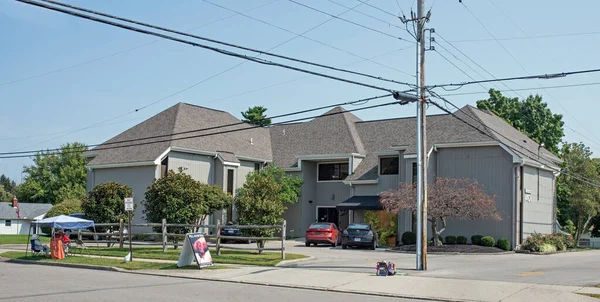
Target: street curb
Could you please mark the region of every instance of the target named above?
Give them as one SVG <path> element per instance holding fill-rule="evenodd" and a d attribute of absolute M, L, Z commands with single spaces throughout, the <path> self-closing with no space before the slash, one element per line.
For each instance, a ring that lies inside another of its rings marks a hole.
<path fill-rule="evenodd" d="M 50 266 L 67 267 L 72 268 L 87 269 L 107 271 L 119 272 L 118 268 L 106 266 L 87 265 L 83 264 L 62 263 L 58 262 L 46 262 L 42 261 L 26 260 L 9 258 L 1 257 L 0 255 L 0 262 L 13 263 L 19 264 L 34 265 L 43 265 Z"/>
<path fill-rule="evenodd" d="M 247 281 L 241 281 L 222 279 L 217 279 L 204 277 L 173 275 L 167 275 L 149 272 L 139 271 L 132 271 L 117 269 L 119 272 L 124 273 L 173 278 L 208 281 L 213 282 L 222 282 L 238 284 L 284 288 L 309 290 L 316 291 L 322 291 L 338 293 L 353 294 L 369 296 L 375 296 L 393 298 L 400 298 L 418 300 L 452 302 L 474 302 L 478 300 L 452 299 L 438 297 L 424 297 L 407 295 L 386 293 L 361 291 L 347 290 L 333 289 L 324 287 L 301 285 L 294 285 Z"/>
<path fill-rule="evenodd" d="M 275 265 L 275 267 L 278 267 L 289 264 L 301 262 L 310 260 L 314 260 L 315 258 L 314 256 L 310 256 L 308 257 L 299 259 L 289 260 L 284 260 Z"/>
<path fill-rule="evenodd" d="M 513 251 L 498 252 L 492 253 L 473 253 L 453 252 L 429 252 L 428 250 L 427 254 L 444 255 L 490 255 L 488 256 L 497 255 L 501 255 L 514 254 L 517 252 Z M 392 253 L 411 254 L 415 254 L 415 252 L 407 251 L 387 250 L 385 251 L 388 252 Z"/>
<path fill-rule="evenodd" d="M 474 302 L 475 300 L 450 299 L 444 298 L 435 298 L 414 296 L 398 294 L 392 294 L 376 292 L 370 292 L 347 290 L 332 289 L 324 287 L 281 284 L 276 284 L 260 282 L 246 281 L 240 281 L 202 277 L 184 276 L 163 274 L 141 271 L 133 271 L 114 267 L 87 265 L 66 263 L 48 262 L 16 259 L 0 257 L 0 262 L 15 263 L 29 265 L 40 265 L 87 269 L 133 274 L 144 275 L 149 276 L 174 278 L 215 282 L 223 282 L 239 284 L 244 284 L 260 286 L 297 289 L 333 292 L 337 293 L 356 294 L 360 295 L 410 299 L 432 301 L 457 302 Z"/>

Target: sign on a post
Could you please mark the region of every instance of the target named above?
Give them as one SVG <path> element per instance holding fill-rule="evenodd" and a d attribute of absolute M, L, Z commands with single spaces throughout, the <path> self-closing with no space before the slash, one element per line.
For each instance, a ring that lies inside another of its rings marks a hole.
<path fill-rule="evenodd" d="M 134 209 L 134 207 L 133 198 L 125 198 L 124 205 L 125 203 L 125 211 L 133 211 Z"/>
<path fill-rule="evenodd" d="M 185 238 L 184 245 L 180 254 L 177 266 L 182 267 L 190 265 L 195 261 L 199 269 L 209 266 L 213 266 L 213 262 L 206 240 L 203 234 L 199 233 L 188 233 Z"/>

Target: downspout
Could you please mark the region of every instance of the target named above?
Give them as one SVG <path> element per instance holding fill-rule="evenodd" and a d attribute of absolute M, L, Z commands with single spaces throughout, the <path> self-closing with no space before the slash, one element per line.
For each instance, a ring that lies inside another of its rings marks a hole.
<path fill-rule="evenodd" d="M 513 250 L 516 248 L 517 244 L 517 221 L 516 219 L 518 206 L 518 191 L 517 176 L 518 170 L 521 164 L 513 164 L 512 183 L 513 191 L 512 198 L 512 205 L 513 209 L 512 222 L 512 246 Z"/>

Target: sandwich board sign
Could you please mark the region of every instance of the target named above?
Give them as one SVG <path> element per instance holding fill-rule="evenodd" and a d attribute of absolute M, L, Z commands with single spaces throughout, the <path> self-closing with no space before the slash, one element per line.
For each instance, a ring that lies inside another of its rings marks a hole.
<path fill-rule="evenodd" d="M 177 265 L 178 267 L 182 267 L 190 265 L 195 261 L 199 269 L 201 269 L 205 267 L 214 265 L 208 246 L 206 239 L 202 233 L 187 233 L 184 242 L 179 258 Z"/>

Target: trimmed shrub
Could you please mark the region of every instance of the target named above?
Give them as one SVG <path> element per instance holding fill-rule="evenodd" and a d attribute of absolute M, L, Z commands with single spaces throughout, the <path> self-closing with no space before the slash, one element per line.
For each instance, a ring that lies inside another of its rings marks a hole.
<path fill-rule="evenodd" d="M 548 244 L 554 246 L 555 251 L 563 251 L 569 248 L 575 247 L 575 241 L 571 235 L 562 234 L 560 233 L 544 235 L 536 233 L 532 234 L 534 235 L 529 236 L 521 246 L 521 250 L 527 250 L 535 252 L 542 252 L 542 245 Z M 550 248 L 545 247 L 546 251 Z"/>
<path fill-rule="evenodd" d="M 575 240 L 572 235 L 569 235 L 561 233 L 556 233 L 555 236 L 561 239 L 561 240 L 564 244 L 566 248 L 575 248 L 576 246 Z"/>
<path fill-rule="evenodd" d="M 447 236 L 445 239 L 445 243 L 448 244 L 456 244 L 457 242 L 457 238 L 454 236 Z"/>
<path fill-rule="evenodd" d="M 552 253 L 557 251 L 557 249 L 555 245 L 548 243 L 542 243 L 539 248 L 539 252 L 546 253 Z"/>
<path fill-rule="evenodd" d="M 467 238 L 463 236 L 458 236 L 457 239 L 457 244 L 463 244 L 461 245 L 467 244 Z"/>
<path fill-rule="evenodd" d="M 485 236 L 479 235 L 475 235 L 471 236 L 471 243 L 475 245 L 481 245 L 481 239 Z"/>
<path fill-rule="evenodd" d="M 443 243 L 444 242 L 443 238 L 444 239 L 441 235 L 438 235 L 438 237 L 439 241 Z M 434 237 L 430 237 L 432 238 L 429 240 L 434 241 Z"/>
<path fill-rule="evenodd" d="M 401 240 L 404 245 L 411 245 L 416 244 L 416 234 L 412 232 L 408 231 L 406 232 L 404 232 L 401 237 Z"/>
<path fill-rule="evenodd" d="M 495 241 L 493 237 L 489 236 L 485 236 L 481 238 L 480 242 L 482 246 L 487 246 L 491 247 L 495 245 Z"/>
<path fill-rule="evenodd" d="M 506 251 L 509 251 L 511 249 L 511 245 L 509 241 L 505 238 L 501 238 L 497 241 L 496 246 Z"/>

